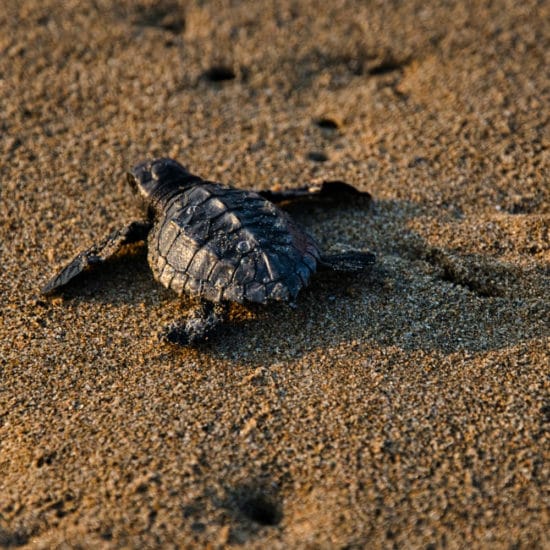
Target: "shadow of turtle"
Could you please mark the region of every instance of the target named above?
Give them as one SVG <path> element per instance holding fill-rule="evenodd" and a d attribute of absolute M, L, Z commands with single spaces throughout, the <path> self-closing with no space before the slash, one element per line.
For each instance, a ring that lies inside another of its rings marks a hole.
<path fill-rule="evenodd" d="M 279 306 L 261 314 L 259 320 L 226 324 L 207 344 L 210 352 L 226 357 L 244 357 L 252 361 L 265 361 L 266 355 L 274 361 L 348 343 L 376 347 L 396 347 L 406 350 L 438 351 L 446 355 L 461 351 L 478 352 L 505 348 L 550 334 L 548 305 L 542 298 L 548 291 L 548 267 L 534 262 L 528 269 L 488 255 L 472 254 L 432 245 L 407 226 L 408 220 L 422 213 L 422 206 L 401 201 L 379 201 L 371 217 L 356 208 L 348 208 L 342 216 L 313 208 L 294 215 L 326 246 L 336 233 L 345 241 L 339 246 L 375 249 L 378 263 L 367 272 L 358 274 L 318 273 L 311 285 L 300 294 L 296 310 Z"/>

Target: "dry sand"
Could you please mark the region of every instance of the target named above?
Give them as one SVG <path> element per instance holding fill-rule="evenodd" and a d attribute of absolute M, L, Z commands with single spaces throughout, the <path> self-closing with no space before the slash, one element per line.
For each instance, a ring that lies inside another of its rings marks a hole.
<path fill-rule="evenodd" d="M 0 545 L 36 548 L 220 547 L 239 544 L 249 548 L 549 548 L 549 190 L 550 8 L 546 1 L 429 2 L 337 1 L 320 10 L 318 2 L 235 2 L 3 0 L 0 10 L 0 144 L 1 152 Z M 345 278 L 321 276 L 299 296 L 298 309 L 233 310 L 233 320 L 207 343 L 189 351 L 157 343 L 156 331 L 191 307 L 154 282 L 145 262 L 144 249 L 136 245 L 53 301 L 39 296 L 38 289 L 74 252 L 142 213 L 123 175 L 138 159 L 171 154 L 201 176 L 246 188 L 296 185 L 340 178 L 373 193 L 374 207 L 307 208 L 297 217 L 326 246 L 375 249 L 379 261 L 370 274 Z"/>

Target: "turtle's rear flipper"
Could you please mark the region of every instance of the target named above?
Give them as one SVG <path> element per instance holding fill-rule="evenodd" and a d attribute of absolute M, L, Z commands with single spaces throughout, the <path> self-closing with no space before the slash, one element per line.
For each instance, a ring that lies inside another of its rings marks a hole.
<path fill-rule="evenodd" d="M 359 200 L 369 203 L 371 199 L 371 195 L 367 192 L 360 191 L 353 186 L 342 181 L 337 180 L 335 181 L 325 181 L 321 184 L 312 185 L 278 191 L 270 190 L 257 191 L 262 197 L 274 203 L 291 202 L 301 200 L 326 200 L 338 202 L 351 202 Z"/>
<path fill-rule="evenodd" d="M 203 302 L 185 319 L 176 321 L 168 325 L 160 334 L 160 339 L 170 343 L 182 346 L 191 346 L 206 340 L 216 326 L 225 319 L 227 311 L 226 303 L 214 304 L 210 302 Z"/>
<path fill-rule="evenodd" d="M 134 221 L 121 229 L 114 231 L 106 238 L 102 241 L 81 252 L 42 287 L 41 294 L 49 294 L 59 289 L 64 286 L 84 271 L 109 259 L 124 245 L 145 240 L 151 227 L 150 221 Z"/>
<path fill-rule="evenodd" d="M 343 272 L 356 272 L 365 270 L 375 263 L 376 256 L 370 252 L 352 251 L 330 255 L 323 255 L 320 259 L 318 265 L 318 270 L 331 270 Z"/>

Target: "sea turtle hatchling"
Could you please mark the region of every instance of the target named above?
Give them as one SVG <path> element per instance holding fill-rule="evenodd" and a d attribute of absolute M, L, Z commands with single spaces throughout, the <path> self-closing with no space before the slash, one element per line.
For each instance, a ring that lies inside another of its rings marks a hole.
<path fill-rule="evenodd" d="M 148 219 L 131 223 L 80 253 L 54 276 L 40 291 L 44 294 L 50 294 L 64 286 L 85 270 L 102 263 L 112 256 L 125 244 L 147 240 L 149 264 L 156 280 L 180 295 L 185 294 L 198 298 L 200 305 L 190 317 L 173 323 L 163 330 L 163 338 L 173 343 L 187 345 L 203 340 L 223 318 L 230 302 L 246 303 L 293 302 L 300 290 L 308 284 L 311 276 L 317 269 L 330 269 L 340 271 L 362 271 L 374 262 L 374 255 L 369 252 L 352 251 L 331 255 L 323 254 L 314 240 L 290 216 L 274 204 L 310 197 L 347 199 L 370 196 L 343 182 L 325 182 L 321 185 L 281 191 L 246 191 L 204 180 L 193 174 L 173 159 L 161 158 L 139 164 L 128 173 L 128 181 L 143 197 L 148 206 Z"/>

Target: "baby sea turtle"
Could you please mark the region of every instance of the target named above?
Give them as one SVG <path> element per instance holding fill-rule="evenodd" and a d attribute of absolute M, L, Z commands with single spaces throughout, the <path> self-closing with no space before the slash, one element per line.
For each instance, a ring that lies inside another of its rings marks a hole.
<path fill-rule="evenodd" d="M 325 182 L 321 185 L 282 191 L 246 191 L 204 180 L 193 174 L 172 158 L 161 158 L 139 164 L 128 173 L 128 181 L 144 198 L 148 206 L 148 220 L 135 221 L 109 235 L 102 241 L 81 252 L 52 278 L 40 291 L 45 295 L 60 289 L 85 270 L 102 263 L 112 256 L 125 244 L 147 240 L 149 264 L 156 280 L 180 295 L 185 294 L 198 298 L 201 304 L 191 317 L 170 324 L 163 332 L 164 339 L 177 344 L 186 345 L 203 340 L 222 319 L 230 302 L 246 303 L 293 302 L 300 290 L 308 284 L 311 276 L 316 270 L 361 271 L 374 262 L 374 255 L 368 252 L 352 251 L 331 255 L 323 254 L 314 240 L 286 213 L 274 204 L 312 197 L 346 199 L 370 196 L 343 182 Z"/>

